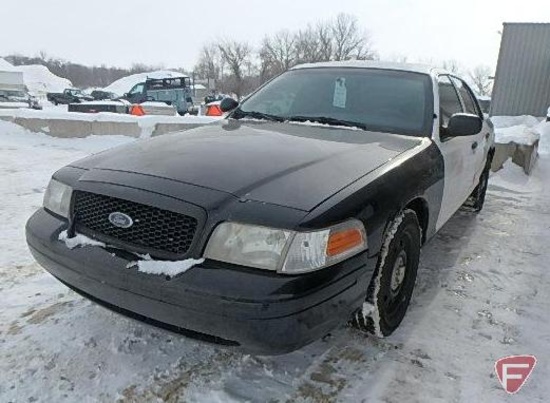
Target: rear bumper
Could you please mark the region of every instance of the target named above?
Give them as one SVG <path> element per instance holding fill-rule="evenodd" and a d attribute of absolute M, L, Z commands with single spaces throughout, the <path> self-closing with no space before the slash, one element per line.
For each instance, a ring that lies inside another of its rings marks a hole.
<path fill-rule="evenodd" d="M 262 354 L 280 354 L 295 350 L 323 336 L 348 320 L 350 316 L 362 303 L 376 263 L 375 259 L 367 259 L 366 254 L 357 256 L 329 269 L 301 276 L 283 276 L 273 273 L 228 266 L 208 261 L 172 279 L 142 273 L 126 267 L 133 257 L 127 253 L 95 247 L 87 247 L 70 250 L 58 238 L 58 234 L 66 228 L 66 223 L 41 209 L 30 218 L 26 228 L 27 242 L 34 257 L 46 270 L 71 288 L 92 300 L 126 315 L 193 336 L 197 336 L 224 344 L 241 346 L 246 351 Z"/>

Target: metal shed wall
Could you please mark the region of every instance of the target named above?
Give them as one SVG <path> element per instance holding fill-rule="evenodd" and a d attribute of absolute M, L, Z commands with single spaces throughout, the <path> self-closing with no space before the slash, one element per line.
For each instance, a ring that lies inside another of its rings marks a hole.
<path fill-rule="evenodd" d="M 512 116 L 523 115 L 546 116 L 547 110 L 550 105 L 550 24 L 544 23 L 505 23 L 502 37 L 492 97 L 491 115 Z"/>

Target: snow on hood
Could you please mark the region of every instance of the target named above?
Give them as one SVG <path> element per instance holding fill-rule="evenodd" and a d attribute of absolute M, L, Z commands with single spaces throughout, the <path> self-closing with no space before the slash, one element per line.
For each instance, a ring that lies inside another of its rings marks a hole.
<path fill-rule="evenodd" d="M 104 88 L 104 91 L 112 92 L 118 94 L 122 94 L 126 93 L 131 90 L 132 87 L 140 83 L 145 82 L 147 78 L 161 79 L 164 78 L 180 78 L 189 77 L 181 73 L 167 70 L 160 70 L 158 71 L 148 72 L 135 74 L 124 77 L 114 82 L 108 86 Z"/>

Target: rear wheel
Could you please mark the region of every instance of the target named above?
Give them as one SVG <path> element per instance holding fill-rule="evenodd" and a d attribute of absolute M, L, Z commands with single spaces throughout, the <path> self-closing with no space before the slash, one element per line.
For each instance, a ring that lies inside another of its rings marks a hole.
<path fill-rule="evenodd" d="M 464 205 L 472 209 L 476 212 L 480 212 L 483 208 L 487 190 L 490 172 L 490 163 L 487 163 L 480 177 L 478 184 L 472 193 L 467 200 Z"/>
<path fill-rule="evenodd" d="M 388 336 L 394 332 L 403 320 L 411 299 L 416 280 L 419 261 L 421 240 L 421 232 L 416 212 L 407 209 L 398 215 L 388 227 L 378 262 L 377 268 L 369 286 L 366 300 L 362 307 L 355 315 L 352 321 L 353 325 L 361 330 L 366 331 L 379 337 Z"/>

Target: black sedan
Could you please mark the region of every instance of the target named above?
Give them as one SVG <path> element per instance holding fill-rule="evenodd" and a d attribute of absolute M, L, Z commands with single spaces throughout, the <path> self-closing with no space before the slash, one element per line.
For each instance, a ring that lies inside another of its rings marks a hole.
<path fill-rule="evenodd" d="M 494 145 L 492 127 L 487 123 L 472 92 L 460 78 L 428 67 L 357 62 L 302 65 L 274 79 L 239 105 L 229 98 L 222 101 L 222 109 L 231 114 L 219 124 L 133 143 L 74 162 L 55 173 L 46 192 L 44 206 L 29 219 L 26 230 L 29 247 L 38 262 L 62 282 L 91 300 L 124 314 L 189 335 L 259 353 L 277 354 L 292 351 L 313 341 L 351 320 L 357 327 L 382 337 L 390 335 L 403 319 L 413 292 L 421 247 L 465 202 L 476 212 L 483 206 Z"/>

